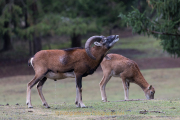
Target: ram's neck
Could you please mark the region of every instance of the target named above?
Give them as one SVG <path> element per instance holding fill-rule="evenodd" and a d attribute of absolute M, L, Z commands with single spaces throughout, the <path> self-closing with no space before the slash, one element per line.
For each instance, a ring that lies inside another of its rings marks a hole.
<path fill-rule="evenodd" d="M 106 50 L 101 47 L 99 47 L 95 46 L 91 48 L 91 52 L 94 57 L 95 57 L 97 61 L 104 59 L 103 58 L 106 54 L 107 50 Z"/>

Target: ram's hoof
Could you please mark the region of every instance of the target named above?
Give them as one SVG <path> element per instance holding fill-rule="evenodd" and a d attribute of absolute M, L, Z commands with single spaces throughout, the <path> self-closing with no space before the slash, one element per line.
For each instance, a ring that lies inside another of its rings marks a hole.
<path fill-rule="evenodd" d="M 89 107 L 83 106 L 80 107 L 83 108 L 87 108 Z"/>
<path fill-rule="evenodd" d="M 51 108 L 45 103 L 42 105 L 46 107 L 47 108 Z"/>

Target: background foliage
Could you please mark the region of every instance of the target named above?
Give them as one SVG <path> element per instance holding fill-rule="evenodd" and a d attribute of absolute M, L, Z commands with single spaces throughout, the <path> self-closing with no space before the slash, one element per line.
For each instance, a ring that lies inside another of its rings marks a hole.
<path fill-rule="evenodd" d="M 52 36 L 57 36 L 66 35 L 70 37 L 71 41 L 71 47 L 81 46 L 82 35 L 85 35 L 89 33 L 100 34 L 104 31 L 109 34 L 112 34 L 112 30 L 117 27 L 119 28 L 123 26 L 123 24 L 117 16 L 121 12 L 125 13 L 131 9 L 130 5 L 137 6 L 142 6 L 144 7 L 138 8 L 143 11 L 146 8 L 142 4 L 147 3 L 141 0 L 132 0 L 130 3 L 124 0 L 120 1 L 116 0 L 66 0 L 67 1 L 61 0 L 17 0 L 1 0 L 0 5 L 0 33 L 1 37 L 0 43 L 2 43 L 2 51 L 13 50 L 13 41 L 18 39 L 19 40 L 24 41 L 24 40 L 29 42 L 29 54 L 33 54 L 42 49 L 42 39 L 49 36 L 54 37 Z"/>
<path fill-rule="evenodd" d="M 113 29 L 118 28 L 118 29 L 122 28 L 126 25 L 131 26 L 134 33 L 152 35 L 156 38 L 161 39 L 161 44 L 164 50 L 175 56 L 180 56 L 180 42 L 179 38 L 180 30 L 180 10 L 179 8 L 180 4 L 180 0 L 149 0 L 145 1 L 141 0 L 134 0 L 130 1 L 124 0 L 120 1 L 116 0 L 65 0 L 37 0 L 1 0 L 0 5 L 0 43 L 4 45 L 2 45 L 1 52 L 11 50 L 13 50 L 14 42 L 15 40 L 26 41 L 28 42 L 29 52 L 30 56 L 34 54 L 38 51 L 42 49 L 42 40 L 43 40 L 49 37 L 67 35 L 65 36 L 69 36 L 69 40 L 71 44 L 71 47 L 78 47 L 82 46 L 82 42 L 83 36 L 91 33 L 92 35 L 97 34 L 109 35 L 112 34 Z"/>
<path fill-rule="evenodd" d="M 180 1 L 178 0 L 147 0 L 148 3 L 151 8 L 152 8 L 152 12 L 155 11 L 156 13 L 154 17 L 152 19 L 146 15 L 147 11 L 144 11 L 142 14 L 137 8 L 133 8 L 134 10 L 126 15 L 122 14 L 119 15 L 123 20 L 127 22 L 128 25 L 132 27 L 134 33 L 140 33 L 138 34 L 144 33 L 142 34 L 152 35 L 156 38 L 161 40 L 161 45 L 162 45 L 164 50 L 165 50 L 171 54 L 176 56 L 179 57 L 180 55 L 180 10 Z"/>

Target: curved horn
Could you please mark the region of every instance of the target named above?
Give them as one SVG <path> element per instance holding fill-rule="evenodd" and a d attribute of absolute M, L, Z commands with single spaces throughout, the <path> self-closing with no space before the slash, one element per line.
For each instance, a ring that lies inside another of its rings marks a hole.
<path fill-rule="evenodd" d="M 92 43 L 96 41 L 97 41 L 99 42 L 102 38 L 103 36 L 93 36 L 91 37 L 86 41 L 85 46 L 86 53 L 87 53 L 89 57 L 95 60 L 97 59 L 91 54 L 90 48 Z"/>

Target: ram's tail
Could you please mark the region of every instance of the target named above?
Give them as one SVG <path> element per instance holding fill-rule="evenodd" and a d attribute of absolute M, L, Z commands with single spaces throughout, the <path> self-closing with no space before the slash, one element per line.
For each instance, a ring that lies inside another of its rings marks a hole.
<path fill-rule="evenodd" d="M 31 57 L 28 61 L 28 66 L 32 66 L 33 68 L 33 59 L 35 58 Z"/>

